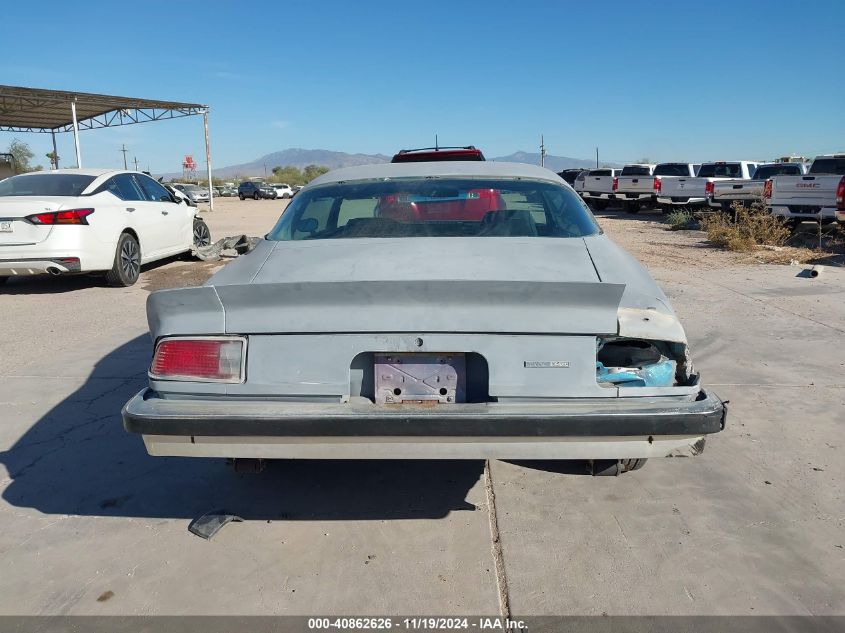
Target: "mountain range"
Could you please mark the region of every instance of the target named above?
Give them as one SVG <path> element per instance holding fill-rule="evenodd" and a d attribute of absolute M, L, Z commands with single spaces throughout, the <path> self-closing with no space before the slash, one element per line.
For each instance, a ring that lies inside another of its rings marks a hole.
<path fill-rule="evenodd" d="M 251 177 L 259 177 L 271 173 L 272 168 L 278 166 L 292 166 L 303 168 L 308 165 L 321 165 L 333 169 L 343 167 L 390 162 L 391 156 L 381 154 L 372 154 L 350 153 L 318 149 L 291 148 L 268 154 L 250 162 L 213 169 L 213 175 L 224 178 L 240 176 Z M 547 154 L 545 158 L 545 166 L 553 171 L 559 172 L 564 169 L 582 167 L 595 167 L 595 161 L 591 159 L 581 159 Z M 540 154 L 518 151 L 506 156 L 487 158 L 494 161 L 540 164 Z M 603 165 L 613 167 L 622 166 L 616 163 L 603 162 Z"/>

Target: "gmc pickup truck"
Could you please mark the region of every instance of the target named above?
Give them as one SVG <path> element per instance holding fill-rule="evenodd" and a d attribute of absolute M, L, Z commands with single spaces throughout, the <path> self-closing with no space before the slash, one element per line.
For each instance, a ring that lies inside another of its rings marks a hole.
<path fill-rule="evenodd" d="M 795 223 L 804 220 L 816 220 L 826 224 L 842 217 L 845 222 L 845 153 L 819 156 L 814 159 L 807 174 L 798 176 L 794 175 L 779 175 L 765 182 L 763 195 L 768 207 L 773 215 L 784 217 Z"/>
<path fill-rule="evenodd" d="M 653 175 L 656 164 L 631 164 L 623 167 L 619 176 L 613 178 L 612 190 L 614 198 L 621 202 L 627 213 L 637 213 L 642 205 L 654 203 L 654 180 Z"/>
<path fill-rule="evenodd" d="M 619 169 L 606 168 L 592 169 L 587 173 L 583 183 L 582 197 L 596 210 L 602 210 L 606 208 L 609 201 L 613 199 L 613 181 L 620 173 Z"/>
<path fill-rule="evenodd" d="M 708 205 L 713 208 L 728 211 L 734 202 L 739 202 L 748 207 L 754 202 L 758 202 L 762 200 L 763 191 L 766 180 L 778 175 L 803 175 L 807 173 L 807 165 L 803 163 L 782 163 L 778 162 L 759 165 L 753 175 L 752 180 L 734 179 L 721 180 L 714 182 L 712 193 L 708 197 Z"/>
<path fill-rule="evenodd" d="M 712 193 L 715 182 L 729 179 L 750 180 L 757 167 L 757 163 L 752 161 L 713 162 L 703 163 L 699 169 L 696 177 L 668 179 L 661 183 L 661 189 L 657 197 L 657 203 L 661 205 L 682 206 L 703 205 L 707 204 L 708 194 Z"/>

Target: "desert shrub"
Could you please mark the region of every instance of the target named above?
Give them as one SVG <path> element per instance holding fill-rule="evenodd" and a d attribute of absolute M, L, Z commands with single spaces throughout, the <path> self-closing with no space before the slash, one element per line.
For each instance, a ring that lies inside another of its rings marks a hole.
<path fill-rule="evenodd" d="M 685 209 L 675 209 L 666 215 L 666 222 L 668 223 L 671 230 L 683 230 L 693 228 L 697 224 L 691 213 Z"/>
<path fill-rule="evenodd" d="M 706 232 L 709 240 L 720 247 L 735 251 L 749 251 L 760 245 L 783 246 L 791 235 L 791 231 L 782 218 L 771 215 L 762 203 L 753 203 L 750 208 L 735 202 L 730 212 L 713 214 L 702 220 L 702 227 Z"/>

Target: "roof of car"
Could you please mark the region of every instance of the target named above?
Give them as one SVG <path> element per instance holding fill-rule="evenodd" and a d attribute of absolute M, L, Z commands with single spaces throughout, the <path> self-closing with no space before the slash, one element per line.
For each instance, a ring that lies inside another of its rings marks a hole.
<path fill-rule="evenodd" d="M 337 169 L 320 176 L 309 183 L 308 187 L 338 182 L 390 178 L 425 177 L 494 177 L 538 179 L 558 183 L 564 182 L 557 174 L 548 169 L 530 164 L 487 161 L 447 161 L 441 162 L 392 163 L 364 165 Z"/>
<path fill-rule="evenodd" d="M 92 168 L 82 169 L 71 168 L 67 169 L 50 170 L 33 172 L 28 172 L 28 174 L 60 174 L 83 175 L 97 177 L 107 174 L 126 172 L 132 170 L 122 170 L 110 168 L 108 169 L 104 168 L 96 169 Z"/>

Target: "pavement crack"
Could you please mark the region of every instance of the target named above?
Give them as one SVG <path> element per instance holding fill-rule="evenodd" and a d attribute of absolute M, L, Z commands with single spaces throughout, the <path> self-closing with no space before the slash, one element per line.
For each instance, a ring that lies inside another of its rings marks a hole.
<path fill-rule="evenodd" d="M 501 617 L 506 620 L 510 618 L 511 613 L 508 587 L 498 523 L 490 460 L 485 460 L 484 472 L 485 488 L 491 537 L 491 546 L 496 579 Z"/>

